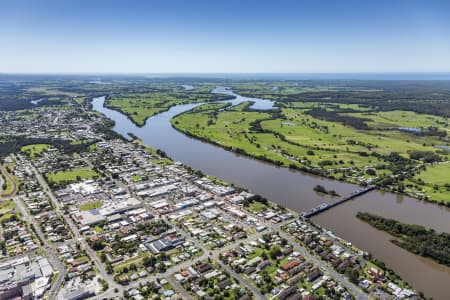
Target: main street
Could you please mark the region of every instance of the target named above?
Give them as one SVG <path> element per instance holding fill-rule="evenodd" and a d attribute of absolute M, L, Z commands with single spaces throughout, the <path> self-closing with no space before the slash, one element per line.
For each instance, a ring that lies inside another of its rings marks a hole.
<path fill-rule="evenodd" d="M 55 299 L 59 289 L 64 280 L 66 273 L 66 269 L 64 265 L 60 260 L 57 255 L 54 248 L 49 244 L 47 239 L 41 230 L 40 225 L 35 219 L 34 217 L 30 215 L 28 211 L 25 207 L 23 202 L 17 197 L 13 198 L 20 213 L 24 219 L 27 223 L 32 224 L 34 231 L 39 238 L 42 244 L 42 249 L 44 252 L 49 254 L 48 257 L 52 266 L 55 268 L 58 273 L 56 280 L 52 284 L 49 293 L 49 299 Z"/>
<path fill-rule="evenodd" d="M 65 214 L 61 211 L 61 205 L 57 199 L 52 192 L 47 183 L 43 177 L 32 163 L 30 163 L 31 172 L 32 171 L 36 177 L 39 183 L 50 199 L 55 209 L 56 214 L 62 217 L 66 223 L 69 227 L 74 236 L 75 240 L 80 243 L 81 247 L 85 250 L 90 259 L 94 262 L 95 266 L 99 272 L 102 279 L 106 280 L 109 287 L 107 291 L 112 290 L 117 290 L 121 295 L 124 290 L 123 286 L 116 283 L 113 279 L 111 275 L 107 273 L 103 263 L 99 259 L 95 252 L 87 243 L 84 237 L 81 236 L 77 227 L 69 216 Z"/>

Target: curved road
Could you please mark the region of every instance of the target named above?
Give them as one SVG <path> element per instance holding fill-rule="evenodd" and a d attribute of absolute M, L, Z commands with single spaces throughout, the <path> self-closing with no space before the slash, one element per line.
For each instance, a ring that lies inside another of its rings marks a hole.
<path fill-rule="evenodd" d="M 12 186 L 11 190 L 9 193 L 5 194 L 3 194 L 3 190 L 0 194 L 2 196 L 0 199 L 1 201 L 6 200 L 13 196 L 17 191 L 17 186 L 15 178 L 8 172 L 4 166 L 0 166 L 0 170 L 7 182 L 9 182 Z"/>

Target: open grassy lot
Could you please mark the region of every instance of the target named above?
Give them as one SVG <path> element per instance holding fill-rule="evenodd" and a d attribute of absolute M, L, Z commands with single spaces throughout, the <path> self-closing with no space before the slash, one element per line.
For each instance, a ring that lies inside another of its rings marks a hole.
<path fill-rule="evenodd" d="M 100 175 L 93 170 L 89 168 L 80 168 L 78 169 L 73 169 L 65 171 L 62 171 L 54 173 L 49 173 L 45 174 L 46 177 L 49 182 L 49 183 L 58 185 L 61 184 L 66 184 L 76 182 L 83 180 L 92 178 Z"/>
<path fill-rule="evenodd" d="M 0 203 L 0 223 L 6 222 L 8 220 L 13 217 L 13 216 L 18 217 L 17 213 L 16 212 L 16 206 L 15 202 L 11 199 L 10 200 L 4 201 Z"/>
<path fill-rule="evenodd" d="M 433 126 L 443 130 L 450 130 L 449 126 L 450 124 L 448 119 L 442 117 L 425 114 L 419 114 L 415 112 L 407 111 L 395 110 L 393 111 L 374 112 L 358 113 L 350 113 L 349 115 L 358 117 L 367 118 L 371 120 L 368 124 L 372 127 L 383 128 L 395 127 L 414 128 L 429 127 Z"/>
<path fill-rule="evenodd" d="M 94 202 L 90 202 L 79 206 L 79 210 L 81 211 L 85 211 L 101 207 L 102 206 L 102 202 L 100 201 L 96 201 Z"/>
<path fill-rule="evenodd" d="M 47 149 L 51 147 L 51 145 L 47 144 L 30 144 L 32 145 L 23 146 L 20 150 L 20 151 L 25 153 L 30 157 L 32 158 L 36 156 L 36 155 L 40 155 Z"/>
<path fill-rule="evenodd" d="M 427 166 L 426 170 L 420 172 L 414 176 L 414 184 L 418 185 L 419 189 L 423 190 L 423 193 L 432 199 L 436 201 L 446 203 L 450 203 L 450 162 L 445 162 L 429 166 Z"/>
<path fill-rule="evenodd" d="M 442 163 L 431 166 L 428 166 L 426 170 L 422 172 L 421 172 L 417 175 L 416 176 L 417 180 L 419 178 L 425 182 L 426 183 L 428 183 L 440 185 L 449 184 L 450 186 L 450 163 L 445 162 L 447 163 Z"/>
<path fill-rule="evenodd" d="M 421 187 L 423 190 L 425 195 L 426 195 L 431 199 L 439 203 L 450 203 L 450 189 L 440 186 L 436 188 L 435 184 L 434 186 L 429 185 L 425 185 Z"/>
<path fill-rule="evenodd" d="M 12 199 L 6 201 L 4 201 L 0 203 L 0 215 L 4 215 L 4 214 L 8 213 L 16 208 L 16 205 Z"/>
<path fill-rule="evenodd" d="M 256 134 L 252 136 L 250 140 L 246 137 L 249 128 L 252 122 L 262 119 L 269 118 L 270 114 L 259 112 L 242 112 L 233 110 L 229 110 L 219 113 L 217 118 L 212 117 L 210 106 L 204 112 L 200 108 L 191 113 L 183 114 L 177 117 L 172 120 L 174 126 L 182 131 L 193 135 L 233 149 L 241 149 L 254 156 L 266 155 L 274 158 L 276 157 L 285 163 L 289 161 L 277 153 L 268 151 L 260 146 L 273 143 L 281 141 L 272 141 L 273 137 L 271 134 Z"/>
<path fill-rule="evenodd" d="M 132 274 L 136 272 L 136 271 L 131 270 L 131 273 L 129 269 L 130 265 L 134 265 L 138 268 L 143 268 L 143 263 L 144 257 L 148 257 L 150 255 L 147 253 L 145 253 L 141 251 L 140 250 L 139 254 L 134 257 L 127 260 L 116 265 L 115 265 L 113 269 L 115 273 L 120 273 L 124 275 L 128 275 L 128 273 Z"/>

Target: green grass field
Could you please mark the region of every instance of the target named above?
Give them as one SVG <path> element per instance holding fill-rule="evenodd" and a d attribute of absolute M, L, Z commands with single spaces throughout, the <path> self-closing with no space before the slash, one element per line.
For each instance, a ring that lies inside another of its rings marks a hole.
<path fill-rule="evenodd" d="M 11 199 L 10 200 L 4 201 L 0 203 L 0 223 L 1 223 L 8 220 L 12 217 L 14 216 L 19 217 L 19 216 L 16 212 L 16 206 L 15 202 Z"/>
<path fill-rule="evenodd" d="M 3 215 L 7 213 L 16 208 L 16 205 L 12 199 L 8 200 L 7 200 L 0 203 L 0 215 Z"/>
<path fill-rule="evenodd" d="M 424 182 L 434 184 L 440 185 L 449 184 L 450 186 L 450 163 L 443 163 L 439 164 L 427 167 L 427 169 L 416 176 L 416 178 L 421 178 Z"/>
<path fill-rule="evenodd" d="M 88 148 L 89 150 L 90 151 L 97 151 L 99 149 L 97 145 L 93 144 L 91 144 L 91 146 L 90 144 Z"/>
<path fill-rule="evenodd" d="M 450 163 L 446 162 L 430 166 L 428 166 L 427 169 L 414 176 L 414 179 L 423 181 L 424 184 L 420 186 L 431 199 L 439 202 L 443 202 L 450 203 Z"/>
<path fill-rule="evenodd" d="M 21 147 L 20 151 L 27 154 L 28 156 L 32 158 L 36 156 L 36 155 L 40 155 L 46 150 L 52 146 L 48 144 L 32 144 L 30 145 L 29 145 Z"/>
<path fill-rule="evenodd" d="M 370 126 L 379 128 L 396 127 L 417 128 L 435 126 L 442 130 L 450 131 L 449 127 L 449 122 L 446 118 L 425 114 L 419 114 L 415 112 L 395 110 L 395 111 L 358 113 L 350 113 L 349 115 L 365 118 L 369 118 L 373 121 L 368 122 Z"/>
<path fill-rule="evenodd" d="M 62 171 L 54 173 L 48 173 L 47 172 L 46 177 L 50 183 L 55 184 L 70 183 L 77 182 L 83 180 L 92 178 L 96 176 L 99 176 L 99 174 L 89 168 L 80 168 L 78 169 L 73 169 L 65 171 Z"/>
<path fill-rule="evenodd" d="M 87 211 L 93 209 L 98 208 L 102 206 L 102 202 L 100 201 L 96 201 L 94 202 L 90 202 L 79 206 L 79 210 L 82 211 Z"/>

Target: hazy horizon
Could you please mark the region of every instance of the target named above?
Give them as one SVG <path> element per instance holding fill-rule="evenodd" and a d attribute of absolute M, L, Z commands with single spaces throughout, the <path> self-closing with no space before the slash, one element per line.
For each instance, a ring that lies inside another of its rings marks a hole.
<path fill-rule="evenodd" d="M 356 73 L 261 73 L 211 73 L 185 73 L 181 72 L 177 73 L 96 73 L 63 73 L 0 73 L 0 80 L 2 76 L 7 78 L 17 76 L 20 78 L 29 76 L 32 77 L 47 77 L 51 78 L 56 76 L 71 77 L 86 77 L 87 80 L 103 80 L 116 77 L 121 78 L 133 77 L 150 79 L 155 78 L 183 78 L 187 80 L 204 79 L 222 79 L 226 80 L 230 79 L 243 80 L 272 80 L 274 81 L 295 80 L 370 80 L 391 81 L 395 80 L 404 81 L 408 80 L 415 81 L 450 81 L 450 72 L 424 72 L 420 73 L 406 72 L 394 72 L 382 73 L 378 72 Z"/>

